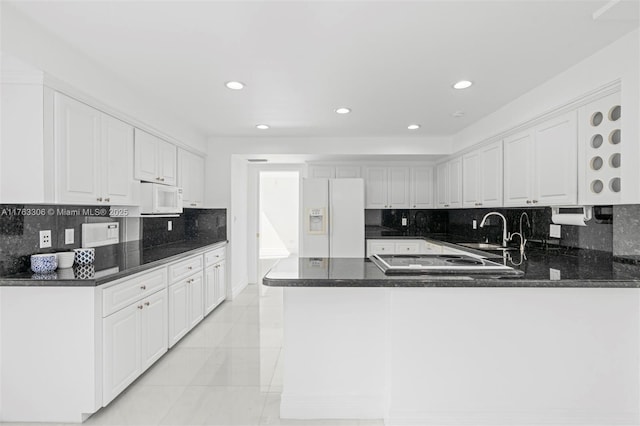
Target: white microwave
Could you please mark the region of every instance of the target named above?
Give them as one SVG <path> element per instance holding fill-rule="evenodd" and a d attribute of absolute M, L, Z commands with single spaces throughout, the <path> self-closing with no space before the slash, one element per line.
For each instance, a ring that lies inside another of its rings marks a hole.
<path fill-rule="evenodd" d="M 183 213 L 183 192 L 182 188 L 153 183 L 141 182 L 141 214 L 158 214 L 179 213 Z"/>

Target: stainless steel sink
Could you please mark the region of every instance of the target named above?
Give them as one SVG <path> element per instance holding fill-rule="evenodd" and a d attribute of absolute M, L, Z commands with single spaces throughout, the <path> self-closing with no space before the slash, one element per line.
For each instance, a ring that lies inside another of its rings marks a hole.
<path fill-rule="evenodd" d="M 472 242 L 474 243 L 458 243 L 459 245 L 470 248 L 474 249 L 483 250 L 502 250 L 506 251 L 511 250 L 515 250 L 515 248 L 511 247 L 501 247 L 503 246 L 497 244 L 483 243 L 478 243 Z"/>

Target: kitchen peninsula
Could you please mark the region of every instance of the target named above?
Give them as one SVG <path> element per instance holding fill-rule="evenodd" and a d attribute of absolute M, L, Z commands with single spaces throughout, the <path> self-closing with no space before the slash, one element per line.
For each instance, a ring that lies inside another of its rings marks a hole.
<path fill-rule="evenodd" d="M 385 276 L 374 263 L 364 259 L 324 258 L 290 258 L 275 266 L 264 278 L 264 285 L 284 287 L 284 347 L 286 363 L 281 406 L 281 418 L 384 418 L 387 424 L 451 425 L 456 424 L 492 425 L 571 424 L 592 425 L 639 424 L 640 340 L 640 266 L 616 262 L 602 253 L 585 250 L 562 255 L 531 251 L 519 267 L 525 274 L 517 278 L 497 278 L 466 276 Z M 558 268 L 562 273 L 560 280 L 550 280 L 549 270 Z"/>

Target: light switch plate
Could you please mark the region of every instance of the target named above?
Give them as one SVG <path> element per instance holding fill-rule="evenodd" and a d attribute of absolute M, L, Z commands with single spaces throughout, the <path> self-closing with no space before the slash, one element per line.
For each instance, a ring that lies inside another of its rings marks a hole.
<path fill-rule="evenodd" d="M 477 220 L 474 219 L 472 222 L 472 226 L 475 231 L 477 228 Z"/>
<path fill-rule="evenodd" d="M 402 226 L 407 226 L 407 218 L 404 217 L 400 220 L 402 221 Z"/>
<path fill-rule="evenodd" d="M 65 229 L 65 243 L 66 245 L 75 243 L 74 242 L 74 229 L 72 228 L 68 229 Z"/>
<path fill-rule="evenodd" d="M 556 269 L 550 268 L 549 270 L 550 276 L 550 280 L 560 280 L 561 278 L 561 271 Z"/>
<path fill-rule="evenodd" d="M 549 230 L 550 237 L 555 238 L 561 238 L 561 226 L 559 225 L 554 224 L 550 224 L 550 232 Z"/>
<path fill-rule="evenodd" d="M 170 220 L 167 221 L 168 231 L 172 231 L 172 221 Z"/>

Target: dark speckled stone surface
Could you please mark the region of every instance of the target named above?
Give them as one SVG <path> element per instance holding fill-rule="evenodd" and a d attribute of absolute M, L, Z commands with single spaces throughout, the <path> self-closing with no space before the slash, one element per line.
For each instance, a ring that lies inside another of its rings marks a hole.
<path fill-rule="evenodd" d="M 482 254 L 494 261 L 498 260 L 507 265 L 523 271 L 524 275 L 520 278 L 500 277 L 489 277 L 485 275 L 451 276 L 434 275 L 392 276 L 384 275 L 376 265 L 367 259 L 347 259 L 343 258 L 327 259 L 294 258 L 281 261 L 264 277 L 263 284 L 271 286 L 283 286 L 370 287 L 573 287 L 640 288 L 640 265 L 618 262 L 611 253 L 593 250 L 564 248 L 543 250 L 539 249 L 528 249 L 523 260 L 518 251 L 511 251 L 507 257 L 503 257 L 496 252 L 482 252 L 467 249 L 461 246 L 454 246 L 476 254 Z M 456 242 L 460 242 L 461 237 L 443 234 L 427 240 L 451 245 Z M 403 238 L 396 236 L 386 236 L 386 238 Z"/>
<path fill-rule="evenodd" d="M 38 275 L 29 271 L 6 276 L 0 278 L 0 286 L 59 286 L 94 287 L 102 284 L 178 260 L 195 254 L 199 252 L 226 244 L 226 240 L 215 242 L 208 240 L 193 240 L 188 242 L 181 242 L 158 247 L 144 248 L 141 241 L 116 244 L 96 248 L 96 258 L 93 265 L 82 267 L 75 266 L 68 269 L 59 269 L 50 274 Z"/>

